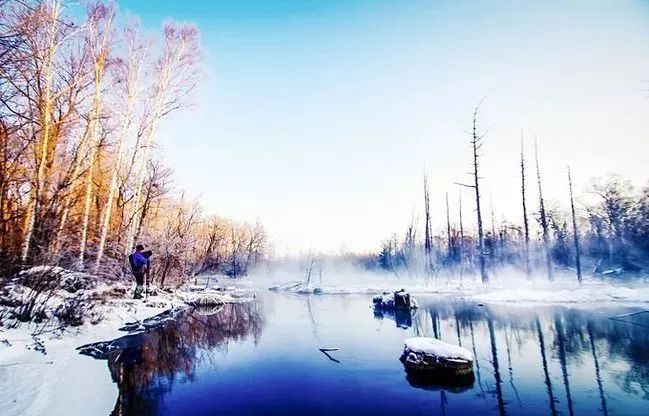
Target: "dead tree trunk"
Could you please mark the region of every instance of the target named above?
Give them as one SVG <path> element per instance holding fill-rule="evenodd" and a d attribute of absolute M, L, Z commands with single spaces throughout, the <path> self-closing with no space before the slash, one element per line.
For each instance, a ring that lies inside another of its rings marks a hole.
<path fill-rule="evenodd" d="M 447 230 L 447 238 L 448 252 L 448 256 L 449 262 L 452 261 L 452 254 L 453 246 L 451 238 L 451 234 L 450 217 L 449 207 L 448 192 L 446 194 L 446 208 Z"/>
<path fill-rule="evenodd" d="M 548 225 L 542 191 L 542 183 L 539 162 L 537 144 L 535 140 L 535 156 L 539 197 L 539 212 L 541 225 L 542 229 L 543 247 L 545 257 L 546 267 L 548 275 L 548 279 L 553 282 L 554 278 L 553 267 L 549 245 L 549 236 Z"/>
<path fill-rule="evenodd" d="M 527 278 L 529 279 L 531 274 L 530 262 L 529 253 L 529 245 L 530 241 L 529 228 L 526 201 L 526 191 L 525 168 L 524 146 L 523 137 L 521 133 L 521 160 L 520 164 L 521 168 L 521 185 L 522 207 L 523 213 L 524 235 L 524 253 L 525 269 Z"/>
<path fill-rule="evenodd" d="M 572 216 L 573 228 L 573 238 L 575 247 L 576 265 L 576 271 L 578 281 L 581 285 L 582 281 L 581 261 L 580 254 L 580 249 L 579 238 L 574 200 L 572 182 L 570 169 L 568 166 L 568 180 L 570 195 L 571 212 Z"/>
<path fill-rule="evenodd" d="M 481 278 L 483 283 L 487 283 L 489 279 L 486 271 L 484 237 L 482 217 L 480 201 L 480 193 L 479 182 L 480 178 L 479 173 L 479 156 L 478 151 L 482 146 L 482 141 L 483 135 L 478 134 L 477 125 L 478 114 L 480 106 L 480 104 L 474 108 L 472 123 L 472 139 L 471 141 L 473 153 L 473 171 L 475 196 L 477 217 L 478 233 L 478 239 L 479 257 Z"/>
<path fill-rule="evenodd" d="M 431 230 L 430 207 L 430 201 L 429 190 L 428 186 L 427 175 L 424 175 L 424 198 L 425 220 L 425 237 L 424 245 L 425 257 L 425 262 L 426 272 L 429 273 L 432 271 L 432 234 Z"/>
<path fill-rule="evenodd" d="M 459 199 L 459 251 L 460 273 L 461 278 L 462 277 L 464 262 L 463 264 L 464 258 L 464 230 L 463 226 L 462 207 L 462 198 L 460 192 Z"/>
<path fill-rule="evenodd" d="M 482 216 L 480 200 L 480 189 L 479 185 L 481 177 L 479 175 L 479 151 L 482 146 L 483 133 L 479 133 L 477 125 L 479 111 L 481 102 L 474 108 L 472 120 L 471 143 L 473 155 L 473 171 L 471 174 L 473 177 L 473 184 L 469 185 L 460 183 L 455 184 L 474 189 L 475 193 L 476 211 L 477 215 L 478 237 L 479 263 L 482 282 L 486 284 L 489 280 L 486 269 L 484 236 Z"/>

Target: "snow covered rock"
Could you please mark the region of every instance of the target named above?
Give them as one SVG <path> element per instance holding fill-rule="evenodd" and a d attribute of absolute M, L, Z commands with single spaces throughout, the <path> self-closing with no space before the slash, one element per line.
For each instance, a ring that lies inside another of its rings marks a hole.
<path fill-rule="evenodd" d="M 225 288 L 212 288 L 201 291 L 190 292 L 178 291 L 175 294 L 180 300 L 189 305 L 197 307 L 208 306 L 217 306 L 230 303 L 250 301 L 255 297 L 254 292 L 248 290 L 231 287 L 227 287 Z"/>
<path fill-rule="evenodd" d="M 58 266 L 35 266 L 20 272 L 19 276 L 23 284 L 30 287 L 36 284 L 42 289 L 43 283 L 48 284 L 53 288 L 60 288 L 70 293 L 74 293 L 80 290 L 85 290 L 97 288 L 97 277 L 87 273 L 68 270 Z"/>
<path fill-rule="evenodd" d="M 410 294 L 403 289 L 392 294 L 387 294 L 376 296 L 373 299 L 374 309 L 387 310 L 406 309 L 406 310 L 419 308 L 415 299 L 410 296 Z"/>
<path fill-rule="evenodd" d="M 404 350 L 400 359 L 407 371 L 420 372 L 442 372 L 451 375 L 461 375 L 472 374 L 473 370 L 473 362 L 474 358 L 471 352 L 461 347 L 443 342 L 443 341 L 428 337 L 415 337 L 404 340 Z"/>

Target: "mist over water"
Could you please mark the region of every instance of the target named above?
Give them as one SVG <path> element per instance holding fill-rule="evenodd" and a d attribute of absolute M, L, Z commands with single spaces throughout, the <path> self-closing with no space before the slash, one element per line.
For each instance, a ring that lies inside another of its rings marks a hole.
<path fill-rule="evenodd" d="M 404 289 L 414 294 L 440 294 L 458 296 L 479 301 L 502 302 L 559 303 L 586 303 L 600 302 L 649 304 L 649 290 L 646 277 L 627 278 L 584 275 L 581 285 L 571 270 L 556 273 L 552 282 L 542 270 L 537 270 L 528 275 L 514 267 L 504 267 L 490 271 L 490 281 L 484 284 L 475 272 L 463 272 L 459 270 L 442 270 L 433 274 L 416 269 L 404 269 L 394 272 L 377 269 L 371 270 L 345 259 L 327 258 L 314 261 L 312 266 L 309 258 L 272 263 L 268 266 L 255 269 L 251 275 L 241 280 L 220 280 L 219 284 L 226 285 L 232 284 L 255 288 L 264 291 L 270 288 L 283 292 L 307 294 L 315 292 L 319 294 L 376 294 Z"/>

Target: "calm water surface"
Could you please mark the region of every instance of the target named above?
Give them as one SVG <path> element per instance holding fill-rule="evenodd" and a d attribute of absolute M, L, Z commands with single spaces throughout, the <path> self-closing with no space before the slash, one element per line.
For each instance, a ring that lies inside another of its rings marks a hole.
<path fill-rule="evenodd" d="M 641 310 L 621 307 L 580 310 L 567 307 L 521 307 L 486 305 L 446 298 L 419 298 L 421 308 L 411 315 L 377 316 L 372 312 L 370 296 L 296 296 L 268 293 L 254 303 L 225 306 L 217 310 L 191 311 L 163 328 L 130 338 L 129 348 L 109 354 L 107 376 L 120 386 L 113 415 L 244 415 L 248 414 L 397 415 L 509 414 L 514 415 L 649 415 L 649 320 L 646 312 L 615 320 L 611 318 Z M 399 360 L 404 338 L 416 335 L 431 336 L 471 349 L 476 357 L 474 383 L 464 386 L 422 385 L 408 381 Z M 332 360 L 317 349 L 332 346 L 341 350 L 330 353 Z"/>

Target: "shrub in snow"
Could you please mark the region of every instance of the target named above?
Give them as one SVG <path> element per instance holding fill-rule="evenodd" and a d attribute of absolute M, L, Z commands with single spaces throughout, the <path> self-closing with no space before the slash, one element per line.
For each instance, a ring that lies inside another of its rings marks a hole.
<path fill-rule="evenodd" d="M 4 310 L 6 316 L 19 322 L 33 322 L 40 325 L 36 331 L 47 330 L 59 330 L 69 326 L 78 326 L 83 324 L 88 317 L 94 324 L 102 318 L 93 311 L 95 302 L 101 298 L 102 294 L 98 286 L 96 277 L 88 274 L 67 270 L 57 266 L 36 266 L 20 272 L 10 285 L 6 286 L 0 294 L 0 305 Z"/>
<path fill-rule="evenodd" d="M 19 279 L 22 284 L 33 289 L 62 289 L 71 293 L 81 290 L 94 289 L 97 285 L 97 278 L 90 274 L 68 270 L 58 266 L 36 266 L 31 268 L 24 270 L 19 273 Z"/>
<path fill-rule="evenodd" d="M 404 342 L 404 350 L 400 359 L 407 371 L 412 372 L 430 372 L 443 373 L 447 375 L 465 375 L 473 373 L 473 356 L 471 352 L 461 347 L 443 342 L 434 338 L 424 337 L 407 338 Z"/>

